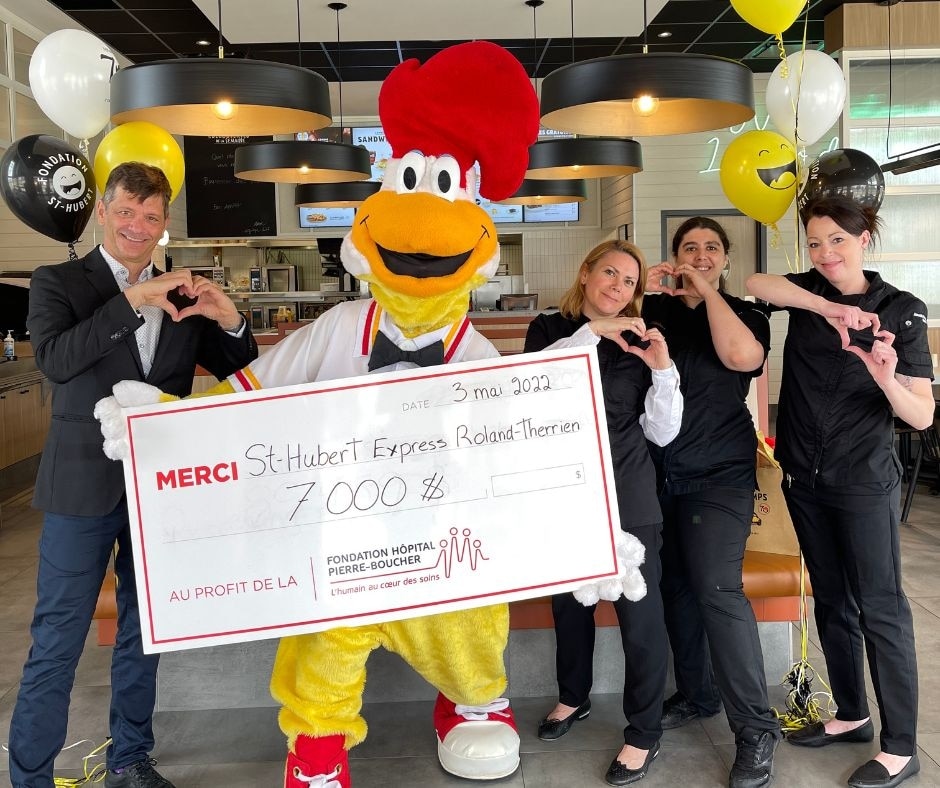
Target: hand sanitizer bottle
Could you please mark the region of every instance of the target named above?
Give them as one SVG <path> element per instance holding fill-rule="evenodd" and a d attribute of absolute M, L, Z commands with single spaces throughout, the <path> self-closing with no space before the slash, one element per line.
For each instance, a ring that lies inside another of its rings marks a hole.
<path fill-rule="evenodd" d="M 14 360 L 15 354 L 15 349 L 14 338 L 10 329 L 3 341 L 3 353 L 4 361 L 10 361 Z"/>

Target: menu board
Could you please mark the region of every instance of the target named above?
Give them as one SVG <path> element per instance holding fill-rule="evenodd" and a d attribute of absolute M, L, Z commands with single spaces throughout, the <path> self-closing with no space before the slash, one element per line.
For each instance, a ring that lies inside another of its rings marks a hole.
<path fill-rule="evenodd" d="M 276 184 L 242 180 L 234 176 L 235 149 L 251 142 L 271 141 L 273 137 L 250 137 L 246 136 L 214 137 L 184 136 L 185 179 L 187 206 L 187 236 L 191 238 L 235 238 L 255 236 L 273 236 L 277 235 L 276 206 Z"/>
<path fill-rule="evenodd" d="M 505 205 L 493 202 L 479 195 L 475 202 L 487 212 L 495 223 L 552 222 L 564 222 L 577 221 L 579 217 L 579 210 L 577 202 L 544 206 L 533 206 Z M 365 146 L 370 152 L 370 159 L 372 166 L 372 181 L 382 181 L 388 161 L 392 155 L 392 151 L 381 126 L 355 127 L 351 129 L 351 144 Z M 474 163 L 475 172 L 479 178 L 479 163 Z M 321 223 L 315 226 L 332 226 Z M 350 217 L 348 225 L 353 221 Z M 326 210 L 319 213 L 326 214 Z"/>
<path fill-rule="evenodd" d="M 306 228 L 347 227 L 352 226 L 355 208 L 299 207 L 299 227 Z"/>
<path fill-rule="evenodd" d="M 524 222 L 568 222 L 577 221 L 579 217 L 578 202 L 538 205 L 524 205 Z"/>

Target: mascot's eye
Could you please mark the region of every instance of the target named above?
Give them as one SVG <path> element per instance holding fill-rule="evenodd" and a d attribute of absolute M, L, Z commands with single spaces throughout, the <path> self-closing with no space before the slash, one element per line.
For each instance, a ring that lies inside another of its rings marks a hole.
<path fill-rule="evenodd" d="M 453 202 L 460 187 L 460 168 L 458 162 L 452 156 L 444 155 L 437 159 L 432 166 L 431 177 L 431 187 L 433 192 L 439 196 Z"/>
<path fill-rule="evenodd" d="M 412 151 L 403 156 L 398 168 L 396 188 L 399 193 L 410 192 L 415 191 L 418 185 L 422 180 L 424 176 L 426 168 L 426 158 L 418 151 Z"/>

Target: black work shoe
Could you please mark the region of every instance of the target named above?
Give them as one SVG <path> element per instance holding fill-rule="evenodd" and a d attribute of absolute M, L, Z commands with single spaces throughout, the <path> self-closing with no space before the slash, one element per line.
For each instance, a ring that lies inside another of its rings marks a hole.
<path fill-rule="evenodd" d="M 825 730 L 825 724 L 821 722 L 816 722 L 789 733 L 786 738 L 789 743 L 801 746 L 814 747 L 820 747 L 835 743 L 846 742 L 871 742 L 874 737 L 874 728 L 871 720 L 869 719 L 856 728 L 839 734 L 827 734 Z"/>
<path fill-rule="evenodd" d="M 105 788 L 174 788 L 173 784 L 164 778 L 153 768 L 156 762 L 152 759 L 147 759 L 123 768 L 120 772 L 108 771 L 105 778 L 104 784 Z"/>
<path fill-rule="evenodd" d="M 542 740 L 551 741 L 559 738 L 566 734 L 575 721 L 582 720 L 589 716 L 591 709 L 590 699 L 588 699 L 566 718 L 556 720 L 545 718 L 539 723 L 538 730 L 538 738 Z"/>
<path fill-rule="evenodd" d="M 773 759 L 778 740 L 772 731 L 765 731 L 759 734 L 742 734 L 738 736 L 735 760 L 729 775 L 729 788 L 759 788 L 770 783 L 773 769 Z"/>
<path fill-rule="evenodd" d="M 615 786 L 621 786 L 637 782 L 645 777 L 653 760 L 657 757 L 660 751 L 660 744 L 658 740 L 648 751 L 643 764 L 638 769 L 631 769 L 615 758 L 606 772 L 605 780 L 608 785 Z"/>
<path fill-rule="evenodd" d="M 664 702 L 661 720 L 662 729 L 667 730 L 681 727 L 698 718 L 714 716 L 717 712 L 709 713 L 704 713 L 682 695 L 677 692 Z"/>
<path fill-rule="evenodd" d="M 893 788 L 920 771 L 919 757 L 915 753 L 902 770 L 897 774 L 892 776 L 882 764 L 875 760 L 870 760 L 855 770 L 848 780 L 848 785 L 852 788 Z"/>

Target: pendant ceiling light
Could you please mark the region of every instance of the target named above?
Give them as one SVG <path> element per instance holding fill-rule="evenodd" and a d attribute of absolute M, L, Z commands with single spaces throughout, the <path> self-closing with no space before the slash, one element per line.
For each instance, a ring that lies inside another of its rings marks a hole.
<path fill-rule="evenodd" d="M 290 133 L 300 130 L 321 128 L 332 122 L 327 81 L 315 72 L 297 66 L 239 58 L 225 58 L 222 43 L 221 4 L 219 0 L 219 37 L 218 58 L 188 58 L 139 64 L 117 70 L 111 80 L 111 122 L 116 125 L 132 121 L 151 122 L 175 134 L 199 136 L 242 136 Z"/>
<path fill-rule="evenodd" d="M 323 183 L 310 183 L 298 184 L 295 189 L 295 206 L 300 207 L 355 207 L 361 204 L 368 197 L 380 190 L 382 183 L 375 181 L 359 181 L 357 182 Z"/>
<path fill-rule="evenodd" d="M 585 180 L 570 179 L 558 180 L 532 179 L 525 179 L 519 189 L 510 197 L 498 202 L 502 204 L 544 205 L 577 202 L 581 202 L 587 199 L 587 189 Z"/>
<path fill-rule="evenodd" d="M 549 74 L 542 82 L 541 122 L 548 127 L 580 134 L 623 136 L 648 136 L 699 132 L 743 123 L 755 116 L 752 72 L 741 62 L 713 56 L 672 53 L 648 54 L 646 4 L 644 0 L 644 41 L 642 54 L 615 55 L 573 63 Z"/>
<path fill-rule="evenodd" d="M 356 207 L 381 188 L 381 183 L 347 178 L 328 182 L 324 178 L 318 182 L 302 183 L 295 188 L 295 204 L 299 207 Z M 337 60 L 336 67 L 339 104 L 340 129 L 344 129 L 343 102 L 342 56 L 339 14 L 348 4 L 341 2 L 331 2 L 327 6 L 334 11 L 336 16 L 337 46 Z M 360 150 L 364 156 L 365 174 L 356 178 L 368 178 L 372 173 L 369 152 L 362 146 L 343 146 Z"/>
<path fill-rule="evenodd" d="M 308 140 L 255 142 L 238 147 L 235 152 L 234 168 L 236 177 L 244 180 L 303 184 L 310 183 L 332 183 L 365 180 L 371 176 L 371 167 L 369 153 L 364 147 L 335 142 Z M 297 0 L 298 65 L 302 65 L 300 0 Z M 342 110 L 340 112 L 340 135 L 343 130 Z"/>
<path fill-rule="evenodd" d="M 548 139 L 536 142 L 529 150 L 529 164 L 525 176 L 534 179 L 558 179 L 615 177 L 629 175 L 642 171 L 642 154 L 640 144 L 632 140 L 606 137 L 570 138 Z M 525 0 L 526 4 L 533 7 L 533 36 L 535 44 L 535 65 L 533 69 L 533 80 L 535 81 L 538 62 L 535 10 L 544 0 Z M 574 9 L 573 0 L 570 0 L 571 34 L 571 61 L 575 62 Z"/>

